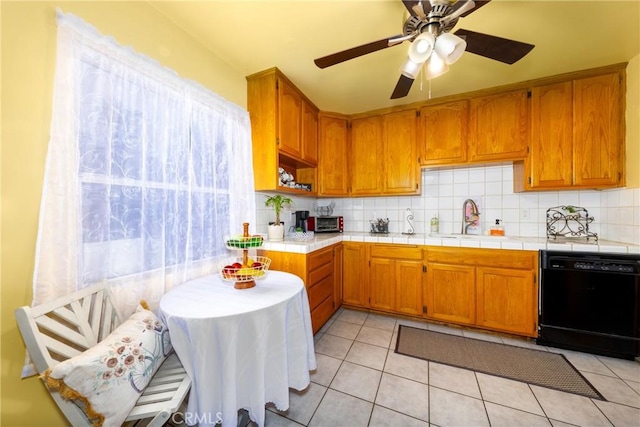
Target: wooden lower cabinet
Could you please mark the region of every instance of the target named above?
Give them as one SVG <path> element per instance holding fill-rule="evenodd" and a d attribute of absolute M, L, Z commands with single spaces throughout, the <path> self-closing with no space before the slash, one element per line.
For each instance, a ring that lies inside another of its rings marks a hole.
<path fill-rule="evenodd" d="M 395 260 L 395 276 L 397 281 L 396 286 L 396 300 L 395 311 L 404 314 L 418 316 L 422 314 L 423 307 L 421 303 L 424 278 L 423 264 L 422 260 L 418 261 L 404 260 Z"/>
<path fill-rule="evenodd" d="M 369 288 L 369 307 L 375 309 L 388 311 L 392 311 L 395 306 L 395 299 L 396 294 L 395 289 L 395 261 L 388 259 L 372 258 L 369 262 L 369 275 L 370 279 Z"/>
<path fill-rule="evenodd" d="M 482 327 L 527 335 L 535 334 L 536 322 L 535 316 L 536 312 L 530 308 L 537 306 L 534 290 L 536 288 L 532 271 L 501 268 L 478 267 L 477 272 L 477 325 Z"/>
<path fill-rule="evenodd" d="M 422 315 L 422 299 L 423 277 L 424 277 L 422 247 L 410 245 L 387 245 L 377 244 L 370 246 L 369 277 L 369 307 L 374 309 L 402 314 L 417 316 Z"/>
<path fill-rule="evenodd" d="M 367 269 L 368 253 L 368 247 L 366 243 L 352 242 L 343 242 L 343 285 L 342 300 L 343 304 L 359 307 L 368 307 L 368 291 L 365 287 L 368 279 Z"/>
<path fill-rule="evenodd" d="M 537 337 L 537 323 L 538 289 L 536 273 L 538 257 L 536 251 L 448 248 L 428 248 L 426 252 L 427 279 L 425 285 L 425 316 L 430 319 L 533 337 Z"/>
<path fill-rule="evenodd" d="M 270 269 L 288 272 L 297 275 L 303 279 L 308 295 L 311 314 L 312 327 L 314 335 L 339 307 L 334 294 L 341 285 L 340 281 L 335 274 L 342 271 L 341 243 L 306 254 L 260 250 L 259 255 L 266 256 L 271 259 Z"/>
<path fill-rule="evenodd" d="M 441 263 L 432 263 L 427 265 L 427 279 L 424 293 L 426 306 L 425 315 L 431 319 L 459 324 L 474 325 L 476 317 L 475 267 L 463 266 Z"/>

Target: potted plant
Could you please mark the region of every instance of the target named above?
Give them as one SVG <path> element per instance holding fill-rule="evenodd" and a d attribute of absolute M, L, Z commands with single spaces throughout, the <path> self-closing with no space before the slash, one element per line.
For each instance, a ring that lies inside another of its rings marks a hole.
<path fill-rule="evenodd" d="M 274 208 L 275 214 L 275 220 L 274 224 L 270 224 L 268 230 L 268 237 L 270 241 L 280 241 L 284 240 L 284 226 L 280 220 L 280 213 L 283 208 L 292 206 L 293 201 L 288 197 L 278 194 L 267 198 L 265 202 L 265 206 Z"/>

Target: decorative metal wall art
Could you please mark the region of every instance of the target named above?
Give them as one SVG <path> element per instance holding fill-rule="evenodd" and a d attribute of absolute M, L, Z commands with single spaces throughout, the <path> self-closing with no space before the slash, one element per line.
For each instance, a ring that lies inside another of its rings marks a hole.
<path fill-rule="evenodd" d="M 558 206 L 547 209 L 546 214 L 546 229 L 547 239 L 580 239 L 584 238 L 588 243 L 591 238 L 595 244 L 598 240 L 598 234 L 589 231 L 589 224 L 594 221 L 594 216 L 589 216 L 588 212 L 585 208 L 568 205 L 566 206 Z"/>

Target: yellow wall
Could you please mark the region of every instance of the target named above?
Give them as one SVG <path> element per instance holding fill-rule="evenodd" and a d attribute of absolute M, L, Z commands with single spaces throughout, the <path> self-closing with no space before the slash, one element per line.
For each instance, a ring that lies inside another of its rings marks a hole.
<path fill-rule="evenodd" d="M 29 304 L 32 296 L 31 285 L 38 215 L 50 119 L 55 52 L 55 7 L 76 14 L 95 26 L 104 34 L 113 35 L 116 40 L 158 60 L 184 77 L 198 81 L 232 102 L 246 108 L 246 84 L 244 76 L 229 67 L 144 2 L 14 2 L 2 1 L 0 5 L 2 38 L 1 97 L 2 114 L 1 183 L 2 188 L 0 313 L 1 357 L 0 425 L 6 427 L 31 425 L 36 426 L 64 425 L 64 420 L 37 378 L 19 379 L 24 356 L 23 344 L 16 327 L 13 312 L 15 307 Z M 640 187 L 640 124 L 639 120 L 640 58 L 635 56 L 628 68 L 627 123 L 627 182 L 630 187 Z"/>
<path fill-rule="evenodd" d="M 13 311 L 16 307 L 30 304 L 32 295 L 31 286 L 38 216 L 50 120 L 56 39 L 55 7 L 78 15 L 96 27 L 101 33 L 111 35 L 120 43 L 154 58 L 186 78 L 197 81 L 229 100 L 246 108 L 246 82 L 244 76 L 229 67 L 154 9 L 143 2 L 13 2 L 1 1 L 2 66 L 1 70 L 2 140 L 1 158 L 2 162 L 1 283 L 0 293 L 1 357 L 0 425 L 4 427 L 65 425 L 64 419 L 38 379 L 33 377 L 21 381 L 20 374 L 24 358 L 24 347 L 15 323 Z"/>
<path fill-rule="evenodd" d="M 627 68 L 627 86 L 626 109 L 626 179 L 627 187 L 632 188 L 640 188 L 640 54 L 629 61 Z"/>

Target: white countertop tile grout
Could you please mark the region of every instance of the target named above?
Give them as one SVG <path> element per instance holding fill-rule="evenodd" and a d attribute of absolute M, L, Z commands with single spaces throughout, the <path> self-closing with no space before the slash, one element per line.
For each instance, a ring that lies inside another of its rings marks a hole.
<path fill-rule="evenodd" d="M 624 243 L 600 240 L 597 244 L 593 243 L 579 242 L 555 243 L 544 238 L 528 237 L 519 237 L 497 238 L 489 236 L 479 236 L 455 238 L 439 238 L 423 234 L 406 235 L 399 233 L 393 233 L 381 235 L 358 232 L 316 234 L 311 240 L 303 241 L 285 240 L 281 242 L 275 242 L 265 241 L 261 249 L 285 252 L 302 253 L 309 253 L 340 242 L 345 241 L 373 243 L 404 244 L 449 247 L 462 247 L 519 250 L 555 250 L 581 252 L 640 253 L 640 246 L 632 245 Z"/>

